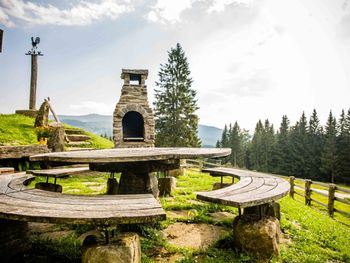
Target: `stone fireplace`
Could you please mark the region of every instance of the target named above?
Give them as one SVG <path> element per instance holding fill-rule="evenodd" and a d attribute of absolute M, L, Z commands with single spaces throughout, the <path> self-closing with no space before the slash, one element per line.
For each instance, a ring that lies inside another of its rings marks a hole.
<path fill-rule="evenodd" d="M 134 69 L 122 69 L 121 78 L 124 80 L 119 101 L 116 106 L 113 118 L 113 139 L 116 148 L 121 147 L 127 148 L 130 147 L 154 147 L 155 132 L 154 131 L 155 124 L 153 110 L 148 106 L 147 87 L 145 84 L 148 74 L 148 70 Z"/>

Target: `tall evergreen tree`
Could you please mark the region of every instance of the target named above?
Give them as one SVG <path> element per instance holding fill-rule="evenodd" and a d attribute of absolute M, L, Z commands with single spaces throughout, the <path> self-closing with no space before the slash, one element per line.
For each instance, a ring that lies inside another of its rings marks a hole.
<path fill-rule="evenodd" d="M 255 128 L 254 133 L 249 149 L 249 162 L 250 164 L 249 169 L 257 170 L 261 170 L 262 165 L 263 161 L 264 151 L 262 143 L 262 139 L 264 131 L 264 128 L 262 123 L 260 119 Z"/>
<path fill-rule="evenodd" d="M 237 122 L 237 120 L 234 125 L 230 127 L 229 136 L 229 142 L 231 150 L 231 164 L 236 167 L 239 166 L 239 167 L 243 167 L 244 163 L 243 164 L 244 159 L 243 152 L 243 139 L 241 130 Z"/>
<path fill-rule="evenodd" d="M 309 152 L 307 145 L 308 138 L 307 135 L 307 121 L 304 111 L 299 120 L 293 128 L 291 132 L 290 142 L 291 158 L 291 165 L 292 163 L 291 170 L 292 174 L 298 177 L 304 178 L 308 177 L 308 171 L 309 173 L 307 161 L 308 160 Z"/>
<path fill-rule="evenodd" d="M 322 152 L 321 157 L 321 170 L 329 180 L 334 184 L 336 172 L 335 174 L 336 164 L 336 129 L 336 120 L 333 116 L 331 110 L 329 114 L 329 115 L 325 129 L 324 143 Z"/>
<path fill-rule="evenodd" d="M 263 133 L 262 137 L 263 157 L 261 169 L 261 171 L 267 172 L 271 172 L 272 171 L 273 159 L 273 150 L 275 141 L 275 137 L 273 125 L 271 124 L 270 123 L 268 119 L 266 119 L 264 125 Z"/>
<path fill-rule="evenodd" d="M 291 175 L 291 162 L 290 139 L 290 130 L 289 123 L 290 123 L 288 118 L 285 114 L 282 118 L 282 121 L 278 132 L 276 136 L 276 144 L 274 150 L 275 163 L 274 172 L 280 174 L 287 175 Z"/>
<path fill-rule="evenodd" d="M 336 143 L 337 148 L 336 165 L 336 177 L 341 179 L 346 182 L 350 182 L 350 108 L 346 115 L 343 109 L 338 123 L 338 135 Z"/>
<path fill-rule="evenodd" d="M 168 53 L 168 61 L 165 65 L 161 64 L 160 70 L 158 74 L 159 80 L 156 84 L 155 95 L 156 101 L 154 102 L 155 110 L 156 146 L 166 146 L 170 147 L 181 146 L 199 147 L 201 143 L 197 135 L 198 127 L 198 116 L 195 114 L 198 109 L 196 97 L 196 91 L 191 88 L 193 80 L 191 80 L 189 66 L 185 53 L 179 43 L 176 47 L 171 49 Z"/>
<path fill-rule="evenodd" d="M 320 173 L 321 160 L 322 144 L 322 133 L 323 133 L 317 113 L 315 109 L 314 109 L 309 121 L 309 124 L 307 132 L 308 134 L 308 153 L 309 153 L 306 165 L 308 166 L 308 177 L 312 179 L 320 179 L 321 174 Z"/>

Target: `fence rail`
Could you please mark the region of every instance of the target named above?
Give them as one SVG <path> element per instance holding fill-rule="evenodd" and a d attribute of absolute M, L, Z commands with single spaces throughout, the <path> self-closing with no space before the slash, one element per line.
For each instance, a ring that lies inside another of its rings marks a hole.
<path fill-rule="evenodd" d="M 309 206 L 313 202 L 324 207 L 326 207 L 330 216 L 333 217 L 335 212 L 336 212 L 350 218 L 350 213 L 339 209 L 335 208 L 335 201 L 348 205 L 350 205 L 350 200 L 337 196 L 340 192 L 346 193 L 350 193 L 350 190 L 342 187 L 340 187 L 334 184 L 328 184 L 316 181 L 314 182 L 308 179 L 296 179 L 304 182 L 304 187 L 295 184 L 295 177 L 291 176 L 290 179 L 290 195 L 294 200 L 294 194 L 305 198 L 305 204 Z M 328 202 L 324 203 L 311 197 L 313 193 L 323 196 L 328 198 Z M 321 186 L 328 189 L 323 190 L 312 188 L 312 185 L 316 185 Z M 296 192 L 295 188 L 304 191 L 304 193 Z"/>
<path fill-rule="evenodd" d="M 289 177 L 290 185 L 290 195 L 294 200 L 294 195 L 297 195 L 305 199 L 305 204 L 311 206 L 312 202 L 324 207 L 327 208 L 329 216 L 334 217 L 334 213 L 336 212 L 346 217 L 350 217 L 350 213 L 339 209 L 334 207 L 336 201 L 346 205 L 350 205 L 350 196 L 348 200 L 336 195 L 341 193 L 350 194 L 350 189 L 338 186 L 334 184 L 329 184 L 308 179 L 295 178 L 294 176 Z M 201 169 L 205 167 L 209 168 L 212 167 L 219 167 L 223 165 L 201 160 L 186 159 L 186 168 L 197 168 Z M 328 198 L 327 204 L 313 198 L 314 193 L 315 194 Z M 324 190 L 312 188 L 312 184 L 326 188 Z M 304 186 L 296 185 L 295 180 L 299 181 L 304 182 Z M 294 190 L 296 189 L 302 191 L 302 192 Z"/>

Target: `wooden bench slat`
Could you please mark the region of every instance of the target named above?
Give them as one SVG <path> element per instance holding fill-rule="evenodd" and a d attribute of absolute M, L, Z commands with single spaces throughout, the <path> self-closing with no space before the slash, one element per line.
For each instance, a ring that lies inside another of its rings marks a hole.
<path fill-rule="evenodd" d="M 38 222 L 80 224 L 96 224 L 105 225 L 152 222 L 166 219 L 166 215 L 159 203 L 151 194 L 129 195 L 100 195 L 96 196 L 68 195 L 35 189 L 30 189 L 22 184 L 35 177 L 22 173 L 9 175 L 0 178 L 0 218 Z"/>
<path fill-rule="evenodd" d="M 89 167 L 88 166 L 82 167 L 64 168 L 46 169 L 38 170 L 30 170 L 26 172 L 34 175 L 35 176 L 42 176 L 55 177 L 57 178 L 66 176 L 83 172 L 89 171 Z"/>
<path fill-rule="evenodd" d="M 269 174 L 236 169 L 232 168 L 223 168 L 211 168 L 202 170 L 216 176 L 229 176 L 239 178 L 239 182 L 233 185 L 221 189 L 208 192 L 197 193 L 197 198 L 201 200 L 223 204 L 242 208 L 259 205 L 277 200 L 286 195 L 289 191 L 289 183 L 283 179 Z"/>

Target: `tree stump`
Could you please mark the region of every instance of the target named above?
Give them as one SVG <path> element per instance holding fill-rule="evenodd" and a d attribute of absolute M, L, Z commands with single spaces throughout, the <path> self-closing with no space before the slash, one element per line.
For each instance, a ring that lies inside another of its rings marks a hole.
<path fill-rule="evenodd" d="M 174 177 L 167 177 L 163 178 L 159 178 L 158 180 L 159 194 L 162 196 L 171 195 L 171 194 L 176 188 L 176 178 Z"/>
<path fill-rule="evenodd" d="M 273 255 L 279 255 L 280 251 L 280 233 L 281 233 L 279 221 L 277 218 L 271 217 L 264 217 L 260 219 L 257 215 L 244 215 L 242 216 L 236 217 L 233 223 L 233 228 L 234 246 L 242 251 L 243 251 L 257 255 L 260 259 L 269 259 Z"/>
<path fill-rule="evenodd" d="M 138 235 L 134 233 L 123 233 L 110 241 L 110 243 L 106 244 L 99 244 L 87 246 L 83 247 L 82 259 L 82 263 L 141 263 L 141 252 L 140 239 Z"/>
<path fill-rule="evenodd" d="M 50 128 L 51 130 L 50 135 L 48 141 L 48 148 L 53 152 L 60 152 L 64 151 L 64 137 L 65 135 L 64 128 L 63 124 L 55 122 L 54 122 L 50 124 Z"/>

